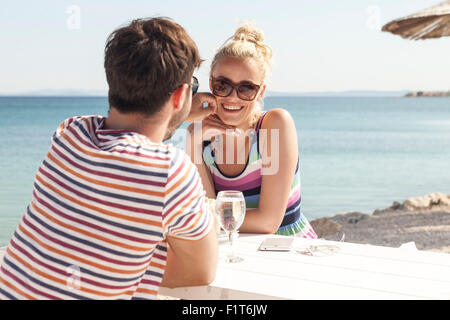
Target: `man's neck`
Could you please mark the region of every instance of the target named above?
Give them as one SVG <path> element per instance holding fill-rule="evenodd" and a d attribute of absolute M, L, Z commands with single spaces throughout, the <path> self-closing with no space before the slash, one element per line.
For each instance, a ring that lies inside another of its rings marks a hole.
<path fill-rule="evenodd" d="M 108 116 L 105 120 L 103 129 L 122 130 L 127 130 L 127 131 L 140 133 L 148 138 L 153 142 L 158 143 L 162 142 L 166 134 L 168 122 L 158 116 L 150 117 L 145 118 L 142 114 L 135 113 L 125 114 L 121 113 L 115 108 L 111 107 L 109 111 Z"/>

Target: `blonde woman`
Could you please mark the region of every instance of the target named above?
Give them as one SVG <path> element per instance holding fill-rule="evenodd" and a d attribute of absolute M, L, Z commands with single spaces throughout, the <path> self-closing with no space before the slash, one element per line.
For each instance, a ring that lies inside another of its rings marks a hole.
<path fill-rule="evenodd" d="M 210 88 L 214 99 L 208 100 L 215 105 L 215 113 L 202 121 L 201 125 L 191 123 L 189 131 L 190 154 L 199 171 L 204 188 L 209 198 L 215 198 L 220 190 L 241 190 L 245 196 L 247 212 L 239 232 L 260 233 L 272 233 L 313 238 L 317 237 L 301 210 L 301 202 L 298 145 L 295 124 L 290 114 L 284 109 L 273 109 L 267 112 L 262 112 L 262 103 L 272 62 L 272 50 L 264 41 L 263 33 L 252 24 L 248 23 L 239 27 L 234 34 L 217 52 L 212 62 L 210 74 Z M 198 95 L 198 99 L 206 96 Z"/>

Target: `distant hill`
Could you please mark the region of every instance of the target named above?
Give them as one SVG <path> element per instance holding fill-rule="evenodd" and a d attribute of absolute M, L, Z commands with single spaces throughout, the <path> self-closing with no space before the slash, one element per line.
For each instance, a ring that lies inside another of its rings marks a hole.
<path fill-rule="evenodd" d="M 72 89 L 42 89 L 40 90 L 27 92 L 10 94 L 0 94 L 6 96 L 19 96 L 42 97 L 80 97 L 84 97 L 82 96 L 89 97 L 97 96 L 106 97 L 107 95 L 107 91 L 99 90 Z"/>
<path fill-rule="evenodd" d="M 293 97 L 402 97 L 411 91 L 406 90 L 396 91 L 384 91 L 362 90 L 350 90 L 348 91 L 339 91 L 331 92 L 333 91 L 315 92 L 302 92 L 298 93 L 290 92 L 268 92 L 267 97 L 278 97 L 282 96 Z"/>

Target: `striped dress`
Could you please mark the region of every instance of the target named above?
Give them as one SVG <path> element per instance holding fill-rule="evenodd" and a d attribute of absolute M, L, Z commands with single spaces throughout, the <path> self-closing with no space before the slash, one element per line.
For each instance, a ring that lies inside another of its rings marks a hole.
<path fill-rule="evenodd" d="M 156 298 L 165 268 L 167 252 L 166 235 L 189 240 L 201 239 L 208 233 L 212 225 L 210 217 L 203 209 L 205 194 L 196 168 L 185 153 L 169 145 L 153 143 L 143 135 L 132 132 L 102 129 L 104 118 L 98 116 L 73 117 L 62 123 L 53 136 L 51 147 L 36 175 L 31 202 L 12 236 L 0 268 L 0 299 L 152 299 Z"/>
<path fill-rule="evenodd" d="M 235 190 L 242 191 L 245 198 L 247 209 L 251 209 L 258 208 L 260 196 L 262 180 L 262 159 L 259 150 L 259 132 L 265 113 L 263 113 L 258 122 L 255 128 L 250 134 L 250 150 L 245 167 L 242 172 L 234 176 L 227 175 L 222 172 L 217 164 L 216 156 L 212 147 L 211 141 L 205 141 L 203 148 L 203 159 L 212 176 L 216 195 L 223 190 Z M 306 218 L 303 214 L 301 208 L 300 177 L 298 161 L 296 169 L 291 185 L 291 189 L 283 219 L 276 233 L 280 235 L 294 235 L 307 238 L 317 238 L 317 236 Z"/>

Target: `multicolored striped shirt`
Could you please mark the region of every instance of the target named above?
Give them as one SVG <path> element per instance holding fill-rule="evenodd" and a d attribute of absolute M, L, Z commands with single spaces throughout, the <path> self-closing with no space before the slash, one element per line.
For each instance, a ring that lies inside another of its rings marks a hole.
<path fill-rule="evenodd" d="M 57 130 L 52 138 L 52 145 L 35 178 L 32 200 L 11 239 L 0 268 L 0 299 L 156 299 L 166 264 L 167 250 L 166 235 L 183 239 L 194 240 L 203 238 L 209 231 L 212 225 L 209 214 L 203 211 L 205 195 L 197 169 L 186 154 L 170 145 L 151 142 L 147 137 L 134 132 L 102 129 L 105 118 L 98 116 L 84 116 L 67 119 Z"/>
<path fill-rule="evenodd" d="M 262 160 L 259 148 L 259 131 L 266 112 L 261 115 L 254 130 L 250 131 L 250 149 L 246 164 L 242 172 L 236 175 L 232 176 L 223 173 L 217 164 L 216 156 L 211 141 L 205 141 L 203 148 L 203 159 L 211 174 L 214 185 L 216 195 L 223 190 L 235 190 L 242 191 L 244 195 L 247 209 L 251 209 L 258 208 L 260 196 L 262 180 Z M 317 236 L 306 218 L 303 214 L 301 208 L 300 177 L 299 166 L 298 161 L 296 169 L 293 179 L 287 205 L 283 219 L 276 233 L 280 235 L 295 235 L 307 238 L 317 238 Z M 215 139 L 216 144 L 219 139 Z"/>

